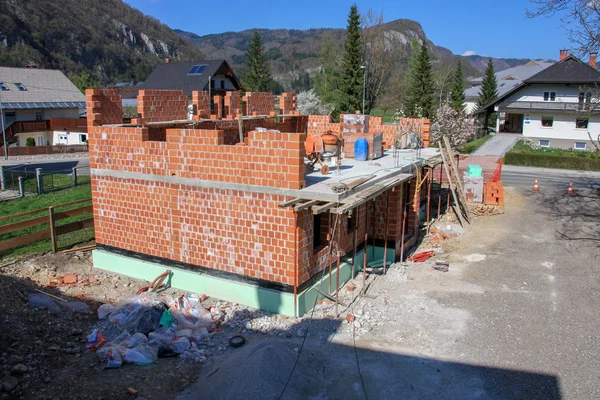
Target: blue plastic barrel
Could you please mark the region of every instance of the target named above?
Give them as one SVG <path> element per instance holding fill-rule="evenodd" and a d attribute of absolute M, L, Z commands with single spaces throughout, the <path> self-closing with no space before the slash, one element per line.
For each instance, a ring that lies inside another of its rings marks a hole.
<path fill-rule="evenodd" d="M 355 142 L 354 149 L 354 156 L 356 161 L 366 161 L 368 158 L 368 143 L 366 138 L 357 138 Z"/>

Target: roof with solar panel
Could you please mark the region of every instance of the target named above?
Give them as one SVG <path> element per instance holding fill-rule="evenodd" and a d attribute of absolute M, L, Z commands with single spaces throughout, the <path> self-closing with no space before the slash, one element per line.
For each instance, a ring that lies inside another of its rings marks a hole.
<path fill-rule="evenodd" d="M 240 82 L 231 68 L 225 60 L 201 60 L 199 61 L 173 62 L 167 62 L 159 64 L 146 79 L 140 89 L 180 90 L 184 90 L 188 96 L 191 96 L 191 92 L 195 90 L 209 90 L 209 79 L 215 79 L 215 77 L 227 77 L 236 91 L 241 88 Z M 213 90 L 219 90 L 221 86 L 213 84 Z"/>

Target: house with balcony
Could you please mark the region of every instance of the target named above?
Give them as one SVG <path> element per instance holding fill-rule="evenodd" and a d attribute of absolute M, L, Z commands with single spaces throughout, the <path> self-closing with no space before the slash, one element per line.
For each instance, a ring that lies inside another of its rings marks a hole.
<path fill-rule="evenodd" d="M 500 71 L 495 73 L 497 84 L 497 88 L 498 96 L 502 96 L 523 83 L 523 81 L 554 64 L 554 62 L 548 61 L 536 61 L 532 60 L 522 65 Z M 465 112 L 470 113 L 476 111 L 482 85 L 483 77 L 478 77 L 470 80 L 471 87 L 465 90 Z"/>
<path fill-rule="evenodd" d="M 495 111 L 497 115 L 497 132 L 520 134 L 532 140 L 541 147 L 548 147 L 581 150 L 591 149 L 590 137 L 597 138 L 600 133 L 600 73 L 596 67 L 596 53 L 591 54 L 587 63 L 572 55 L 566 50 L 561 50 L 559 62 L 526 79 L 522 83 L 478 111 L 487 115 Z"/>
<path fill-rule="evenodd" d="M 32 138 L 36 146 L 64 145 L 85 143 L 87 139 L 87 127 L 85 118 L 80 118 L 80 113 L 85 110 L 85 97 L 79 90 L 61 71 L 57 70 L 30 68 L 18 68 L 0 67 L 0 110 L 9 147 L 24 147 L 27 143 L 27 139 Z M 4 146 L 2 137 L 0 137 L 0 146 Z"/>

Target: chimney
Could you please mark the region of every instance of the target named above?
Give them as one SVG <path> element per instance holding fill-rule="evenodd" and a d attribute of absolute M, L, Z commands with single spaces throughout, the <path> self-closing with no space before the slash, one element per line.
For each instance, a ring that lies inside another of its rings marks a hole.
<path fill-rule="evenodd" d="M 592 68 L 596 69 L 597 65 L 597 52 L 590 52 L 589 60 L 589 64 Z"/>
<path fill-rule="evenodd" d="M 171 63 L 171 59 L 170 58 L 166 58 L 164 59 L 165 63 Z"/>
<path fill-rule="evenodd" d="M 561 49 L 560 52 L 560 56 L 559 61 L 561 61 L 568 57 L 569 55 L 569 50 L 567 49 Z"/>

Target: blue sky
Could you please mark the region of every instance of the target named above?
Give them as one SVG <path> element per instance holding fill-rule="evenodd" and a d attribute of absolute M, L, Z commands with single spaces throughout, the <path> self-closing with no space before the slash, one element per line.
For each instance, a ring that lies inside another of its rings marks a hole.
<path fill-rule="evenodd" d="M 370 9 L 383 13 L 386 21 L 403 18 L 412 19 L 420 23 L 429 39 L 437 45 L 448 48 L 456 54 L 471 52 L 486 56 L 501 57 L 558 59 L 559 49 L 571 47 L 558 17 L 525 19 L 525 9 L 533 5 L 527 0 L 506 0 L 502 1 L 480 0 L 423 0 L 419 1 L 365 0 L 356 2 L 360 12 Z M 349 8 L 353 1 L 304 0 L 294 1 L 284 1 L 254 0 L 218 2 L 190 0 L 124 0 L 129 4 L 154 17 L 171 27 L 193 32 L 200 35 L 230 31 L 239 31 L 254 28 L 278 28 L 301 29 L 331 27 L 336 29 L 345 27 Z M 227 7 L 219 6 L 227 3 Z"/>

